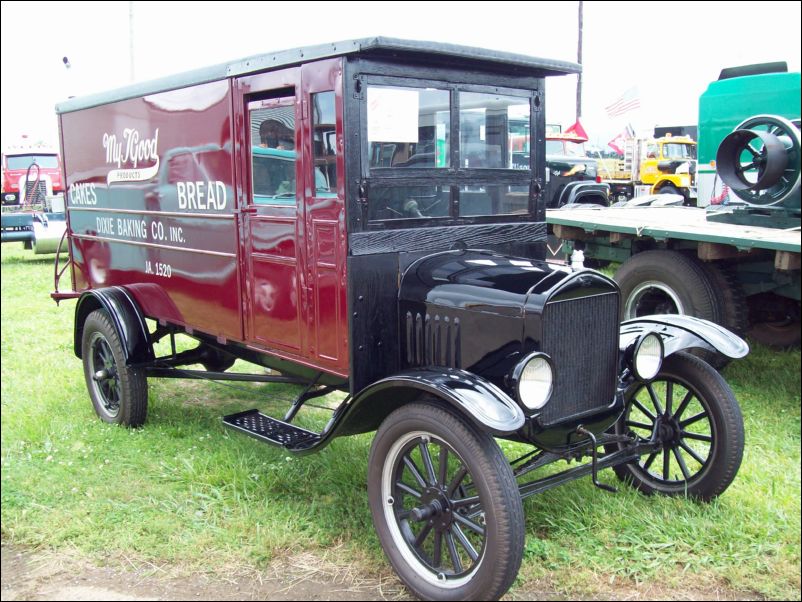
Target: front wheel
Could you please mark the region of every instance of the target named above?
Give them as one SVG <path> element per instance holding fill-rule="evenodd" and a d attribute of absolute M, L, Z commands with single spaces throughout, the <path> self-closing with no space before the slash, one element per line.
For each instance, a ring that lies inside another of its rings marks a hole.
<path fill-rule="evenodd" d="M 137 427 L 144 423 L 147 413 L 147 379 L 143 370 L 133 368 L 127 365 L 121 339 L 106 310 L 98 309 L 89 314 L 84 323 L 82 342 L 82 356 L 87 387 L 97 415 L 105 422 Z"/>
<path fill-rule="evenodd" d="M 496 599 L 505 593 L 515 578 L 521 563 L 525 535 L 523 508 L 516 482 L 507 460 L 491 436 L 482 432 L 450 409 L 429 403 L 415 403 L 400 408 L 385 419 L 378 431 L 371 449 L 368 479 L 368 493 L 375 526 L 384 551 L 402 581 L 420 598 L 447 600 L 474 599 L 479 600 Z"/>
<path fill-rule="evenodd" d="M 735 477 L 742 460 L 744 445 L 744 428 L 741 412 L 733 393 L 722 377 L 709 365 L 695 356 L 680 352 L 666 358 L 659 374 L 649 383 L 634 383 L 625 393 L 626 404 L 624 414 L 615 426 L 616 434 L 633 436 L 640 440 L 657 440 L 655 451 L 643 455 L 639 460 L 615 467 L 617 476 L 647 494 L 686 495 L 707 501 L 723 493 Z"/>

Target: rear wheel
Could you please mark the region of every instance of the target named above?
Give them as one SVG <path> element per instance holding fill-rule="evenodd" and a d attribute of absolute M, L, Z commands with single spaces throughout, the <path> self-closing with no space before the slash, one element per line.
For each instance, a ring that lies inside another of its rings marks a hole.
<path fill-rule="evenodd" d="M 635 383 L 625 392 L 626 409 L 615 428 L 617 434 L 634 436 L 642 440 L 656 439 L 659 443 L 657 448 L 637 461 L 614 467 L 617 476 L 647 494 L 686 495 L 707 501 L 721 494 L 733 480 L 741 463 L 744 445 L 744 427 L 740 409 L 729 386 L 714 369 L 696 357 L 683 353 L 677 353 L 667 357 L 659 374 L 649 383 Z"/>
<path fill-rule="evenodd" d="M 800 346 L 800 309 L 799 302 L 773 293 L 762 293 L 748 297 L 750 327 L 748 333 L 751 338 L 760 343 L 776 349 L 781 349 Z"/>
<path fill-rule="evenodd" d="M 718 299 L 718 323 L 737 335 L 741 337 L 745 336 L 748 326 L 748 307 L 745 295 L 733 272 L 726 267 L 716 263 L 700 263 L 714 288 Z"/>
<path fill-rule="evenodd" d="M 120 337 L 106 310 L 98 309 L 89 314 L 84 323 L 82 342 L 82 356 L 87 387 L 96 413 L 105 422 L 113 423 L 136 427 L 144 423 L 147 415 L 147 379 L 144 371 L 128 366 Z"/>
<path fill-rule="evenodd" d="M 636 254 L 623 263 L 614 276 L 620 287 L 623 301 L 621 319 L 626 320 L 657 314 L 670 314 L 689 315 L 722 324 L 723 304 L 708 273 L 701 263 L 693 257 L 671 250 L 651 250 Z M 711 350 L 699 349 L 692 352 L 717 368 L 723 367 L 727 361 L 725 357 Z"/>
<path fill-rule="evenodd" d="M 448 408 L 428 403 L 417 403 L 402 407 L 385 419 L 378 431 L 371 449 L 368 480 L 368 491 L 375 527 L 385 552 L 402 581 L 418 596 L 425 599 L 457 600 L 462 599 L 497 599 L 510 587 L 520 567 L 525 536 L 522 503 L 509 463 L 494 440 Z"/>

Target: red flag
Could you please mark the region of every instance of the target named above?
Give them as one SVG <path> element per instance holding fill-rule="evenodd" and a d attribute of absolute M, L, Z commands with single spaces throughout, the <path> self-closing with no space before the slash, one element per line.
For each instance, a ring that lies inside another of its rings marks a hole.
<path fill-rule="evenodd" d="M 608 146 L 612 148 L 620 155 L 624 155 L 624 146 L 625 140 L 629 139 L 634 137 L 634 130 L 629 124 L 625 129 L 609 142 L 608 141 Z"/>
<path fill-rule="evenodd" d="M 587 142 L 589 138 L 578 118 L 577 121 L 564 132 L 565 135 L 579 142 Z"/>

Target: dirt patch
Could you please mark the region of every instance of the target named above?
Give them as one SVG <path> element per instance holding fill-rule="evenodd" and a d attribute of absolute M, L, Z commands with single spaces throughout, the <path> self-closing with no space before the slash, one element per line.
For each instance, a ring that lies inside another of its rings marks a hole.
<path fill-rule="evenodd" d="M 109 561 L 108 566 L 99 566 L 87 560 L 78 552 L 56 552 L 30 551 L 18 546 L 2 544 L 2 588 L 0 600 L 129 601 L 162 600 L 415 600 L 390 571 L 377 576 L 365 577 L 374 574 L 355 564 L 337 564 L 324 555 L 305 553 L 275 560 L 263 571 L 242 571 L 230 576 L 222 572 L 190 573 L 180 567 L 139 562 L 118 558 Z M 654 584 L 613 584 L 600 576 L 598 588 L 578 596 L 561 594 L 548 579 L 521 583 L 504 597 L 509 600 L 757 600 L 763 599 L 754 593 L 736 590 L 714 580 L 684 588 L 669 588 Z"/>
<path fill-rule="evenodd" d="M 362 572 L 352 565 L 337 565 L 310 552 L 275 561 L 264 571 L 227 577 L 215 573 L 186 575 L 174 567 L 115 561 L 114 566 L 100 567 L 85 560 L 77 553 L 30 552 L 19 547 L 3 544 L 2 549 L 2 600 L 127 601 L 158 600 L 412 600 L 399 581 L 392 575 L 369 578 L 360 577 Z"/>

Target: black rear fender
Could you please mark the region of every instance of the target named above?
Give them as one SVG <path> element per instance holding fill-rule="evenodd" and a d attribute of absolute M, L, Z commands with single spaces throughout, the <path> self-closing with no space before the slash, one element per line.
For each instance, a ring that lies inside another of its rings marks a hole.
<path fill-rule="evenodd" d="M 83 293 L 77 302 L 74 327 L 74 352 L 79 359 L 82 355 L 82 340 L 84 323 L 89 314 L 98 309 L 106 309 L 122 341 L 127 363 L 149 361 L 154 359 L 152 341 L 144 317 L 134 300 L 123 287 L 110 287 L 109 288 L 89 290 Z"/>

